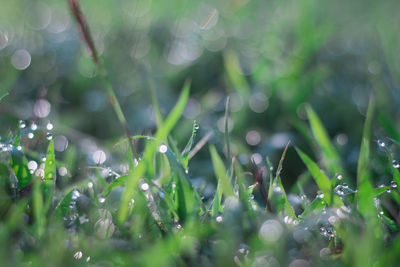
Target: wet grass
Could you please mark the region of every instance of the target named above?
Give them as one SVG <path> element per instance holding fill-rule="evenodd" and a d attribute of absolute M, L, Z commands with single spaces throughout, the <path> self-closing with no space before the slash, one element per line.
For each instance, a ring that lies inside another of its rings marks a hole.
<path fill-rule="evenodd" d="M 126 139 L 109 141 L 118 154 L 113 161 L 125 163 L 124 171 L 117 171 L 103 164 L 107 154 L 97 149 L 92 156 L 92 164 L 76 165 L 76 150 L 56 147 L 52 133 L 53 124 L 40 125 L 15 120 L 11 132 L 0 140 L 0 239 L 2 264 L 10 266 L 67 266 L 84 265 L 107 266 L 386 266 L 392 266 L 400 262 L 399 209 L 400 164 L 396 159 L 400 144 L 397 125 L 391 121 L 390 112 L 384 109 L 386 97 L 377 89 L 371 92 L 360 129 L 345 128 L 358 134 L 356 168 L 350 168 L 347 157 L 330 136 L 318 104 L 300 104 L 311 99 L 311 90 L 292 90 L 292 95 L 280 103 L 279 88 L 284 85 L 291 89 L 294 84 L 301 84 L 300 88 L 306 87 L 327 74 L 317 71 L 305 77 L 305 59 L 319 48 L 331 32 L 330 26 L 310 30 L 307 15 L 313 8 L 306 9 L 300 19 L 298 34 L 308 30 L 315 35 L 298 48 L 299 58 L 293 56 L 288 67 L 270 85 L 272 89 L 269 96 L 270 105 L 283 106 L 273 112 L 289 122 L 299 135 L 303 135 L 307 143 L 284 140 L 286 145 L 280 145 L 278 161 L 272 155 L 255 153 L 247 164 L 236 151 L 241 145 L 235 137 L 237 133 L 229 130 L 231 119 L 239 129 L 248 128 L 250 109 L 231 114 L 232 100 L 229 96 L 222 103 L 221 133 L 216 142 L 211 135 L 218 135 L 210 130 L 200 135 L 202 125 L 195 121 L 189 130 L 183 131 L 182 117 L 189 102 L 194 83 L 187 79 L 182 84 L 179 96 L 169 112 L 161 111 L 156 88 L 150 79 L 150 95 L 157 126 L 152 134 L 132 135 L 111 81 L 106 73 L 107 69 L 98 54 L 78 1 L 70 0 L 70 8 L 82 37 L 82 43 L 88 47 L 113 110 L 113 115 L 120 125 L 121 133 Z M 258 95 L 251 95 L 251 83 L 238 73 L 240 69 L 239 55 L 227 48 L 222 55 L 226 82 L 233 88 L 233 96 L 259 103 L 266 100 Z M 208 168 L 216 188 L 210 188 L 206 182 L 195 179 L 204 170 L 194 164 L 205 158 L 208 163 L 202 168 Z M 291 168 L 296 168 L 300 163 L 305 172 L 293 179 L 293 185 L 287 187 L 284 180 Z M 78 166 L 85 168 L 84 175 L 70 181 L 65 178 Z M 376 124 L 385 129 L 389 137 L 374 139 L 373 128 Z M 0 102 L 6 101 L 8 93 L 0 94 Z M 34 147 L 29 144 L 33 139 L 38 141 Z M 295 160 L 286 160 L 291 152 Z M 184 141 L 177 143 L 184 131 Z M 384 183 L 377 173 L 385 175 Z"/>

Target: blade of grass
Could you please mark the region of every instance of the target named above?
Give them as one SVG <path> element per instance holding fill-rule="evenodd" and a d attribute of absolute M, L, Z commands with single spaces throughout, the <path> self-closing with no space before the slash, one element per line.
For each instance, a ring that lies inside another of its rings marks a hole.
<path fill-rule="evenodd" d="M 92 56 L 92 59 L 105 85 L 105 89 L 108 96 L 108 99 L 114 110 L 120 123 L 124 129 L 126 137 L 129 139 L 131 135 L 128 125 L 127 121 L 123 113 L 122 109 L 116 96 L 115 91 L 111 83 L 108 78 L 106 73 L 99 59 L 95 44 L 91 35 L 90 29 L 81 10 L 78 0 L 68 0 L 69 6 L 72 13 L 79 27 L 82 38 Z M 136 149 L 135 151 L 134 146 L 132 140 L 130 140 L 129 144 L 132 155 L 135 158 L 137 158 Z"/>
<path fill-rule="evenodd" d="M 46 155 L 45 167 L 44 172 L 44 179 L 43 186 L 44 202 L 45 206 L 44 209 L 45 215 L 48 212 L 52 203 L 56 180 L 56 164 L 54 150 L 54 140 L 51 140 L 49 144 L 48 149 Z"/>
<path fill-rule="evenodd" d="M 338 153 L 334 146 L 333 146 L 331 142 L 328 134 L 318 116 L 315 112 L 310 105 L 306 105 L 306 110 L 310 124 L 311 129 L 314 137 L 321 151 L 322 158 L 328 170 L 332 175 L 337 174 L 341 174 L 346 176 Z"/>
<path fill-rule="evenodd" d="M 320 169 L 318 165 L 313 161 L 304 153 L 298 148 L 296 148 L 296 150 L 298 154 L 309 171 L 317 184 L 319 189 L 324 195 L 328 203 L 328 205 L 332 205 L 332 204 L 341 206 L 343 204 L 339 197 L 335 195 L 332 195 L 331 190 L 331 182 L 324 172 L 324 171 Z"/>

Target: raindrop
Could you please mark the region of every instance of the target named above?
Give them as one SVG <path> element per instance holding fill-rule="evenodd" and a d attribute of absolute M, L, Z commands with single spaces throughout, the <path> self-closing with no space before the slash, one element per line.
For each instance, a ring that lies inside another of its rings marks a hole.
<path fill-rule="evenodd" d="M 51 130 L 55 127 L 54 126 L 51 122 L 48 122 L 46 126 L 46 129 L 50 131 Z"/>
<path fill-rule="evenodd" d="M 30 127 L 32 131 L 38 130 L 37 129 L 38 127 L 36 123 L 34 122 L 33 121 Z"/>
<path fill-rule="evenodd" d="M 78 190 L 74 189 L 72 193 L 71 201 L 72 200 L 77 200 L 80 196 L 80 192 Z"/>
<path fill-rule="evenodd" d="M 149 189 L 149 184 L 148 183 L 144 183 L 140 186 L 141 188 L 141 190 L 146 191 Z"/>
<path fill-rule="evenodd" d="M 377 141 L 378 146 L 382 148 L 386 147 L 386 143 L 384 141 L 380 140 Z"/>
<path fill-rule="evenodd" d="M 399 169 L 400 167 L 400 162 L 396 160 L 393 160 L 392 163 L 394 168 Z"/>
<path fill-rule="evenodd" d="M 28 169 L 33 170 L 33 171 L 36 170 L 38 166 L 37 162 L 32 160 L 33 161 L 29 161 L 28 164 Z"/>
<path fill-rule="evenodd" d="M 158 151 L 163 154 L 167 152 L 168 148 L 165 144 L 163 144 L 159 146 Z"/>
<path fill-rule="evenodd" d="M 20 129 L 24 129 L 26 126 L 27 125 L 25 121 L 24 120 L 20 120 L 19 123 L 19 127 Z"/>
<path fill-rule="evenodd" d="M 48 140 L 52 140 L 53 138 L 53 134 L 49 132 L 46 134 L 46 139 Z"/>
<path fill-rule="evenodd" d="M 82 251 L 78 251 L 72 256 L 76 259 L 81 259 L 83 255 Z"/>
<path fill-rule="evenodd" d="M 106 155 L 104 151 L 100 150 L 98 150 L 93 153 L 93 158 L 92 156 L 93 161 L 97 164 L 102 164 L 104 163 L 106 159 Z"/>
<path fill-rule="evenodd" d="M 339 185 L 335 187 L 335 193 L 340 196 L 344 196 L 344 192 L 343 187 L 342 185 Z"/>
<path fill-rule="evenodd" d="M 391 181 L 391 188 L 397 188 L 398 185 L 397 184 L 395 181 Z"/>

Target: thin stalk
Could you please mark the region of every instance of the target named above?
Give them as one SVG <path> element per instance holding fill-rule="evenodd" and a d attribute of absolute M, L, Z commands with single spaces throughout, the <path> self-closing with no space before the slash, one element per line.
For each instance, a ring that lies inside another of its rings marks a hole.
<path fill-rule="evenodd" d="M 105 89 L 108 96 L 108 99 L 114 110 L 120 123 L 124 129 L 126 135 L 129 140 L 129 144 L 132 155 L 135 158 L 137 158 L 137 154 L 134 148 L 133 141 L 129 138 L 132 136 L 128 126 L 127 122 L 120 105 L 115 93 L 115 91 L 99 59 L 97 51 L 92 37 L 90 31 L 88 24 L 86 23 L 84 15 L 81 11 L 80 6 L 78 0 L 68 0 L 69 5 L 71 12 L 75 19 L 79 27 L 79 28 L 83 42 L 85 43 L 92 57 L 92 59 L 97 69 L 97 70 L 105 84 Z"/>

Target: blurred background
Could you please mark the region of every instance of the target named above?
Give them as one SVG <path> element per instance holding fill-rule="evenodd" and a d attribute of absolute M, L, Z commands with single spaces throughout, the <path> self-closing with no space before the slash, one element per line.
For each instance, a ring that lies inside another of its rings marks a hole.
<path fill-rule="evenodd" d="M 283 149 L 289 140 L 318 160 L 318 153 L 309 131 L 305 108 L 309 102 L 320 117 L 335 145 L 340 152 L 350 180 L 354 180 L 365 115 L 370 95 L 374 95 L 377 107 L 374 127 L 374 150 L 378 162 L 374 167 L 374 178 L 377 184 L 386 182 L 389 169 L 383 169 L 378 159 L 385 157 L 385 151 L 379 150 L 378 139 L 391 145 L 386 136 L 400 141 L 400 52 L 400 22 L 398 1 L 318 1 L 314 0 L 294 1 L 268 1 L 221 0 L 215 1 L 85 0 L 80 2 L 93 36 L 99 54 L 127 118 L 132 134 L 153 134 L 157 128 L 149 89 L 154 86 L 163 116 L 166 116 L 176 102 L 185 80 L 191 78 L 191 95 L 183 117 L 173 132 L 173 141 L 182 150 L 190 136 L 194 119 L 200 126 L 196 140 L 212 132 L 210 143 L 214 143 L 223 154 L 224 117 L 226 98 L 230 95 L 230 112 L 229 127 L 232 152 L 248 171 L 252 160 L 266 173 L 265 159 L 268 155 L 276 167 Z M 113 145 L 124 138 L 124 133 L 107 98 L 103 81 L 99 76 L 86 47 L 81 41 L 77 25 L 71 15 L 66 1 L 3 0 L 0 9 L 0 99 L 0 134 L 4 141 L 9 133 L 22 129 L 24 146 L 32 152 L 32 159 L 40 158 L 47 147 L 46 136 L 53 135 L 58 158 L 66 165 L 58 170 L 65 181 L 76 180 L 90 174 L 85 166 L 99 165 L 122 175 L 127 169 L 126 148 Z M 213 187 L 214 179 L 208 148 L 202 148 L 189 165 L 189 172 L 196 184 Z M 305 168 L 293 149 L 289 149 L 282 174 L 285 187 L 295 191 L 292 185 L 297 179 L 302 179 Z M 142 149 L 140 141 L 137 148 Z"/>

